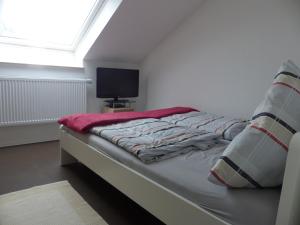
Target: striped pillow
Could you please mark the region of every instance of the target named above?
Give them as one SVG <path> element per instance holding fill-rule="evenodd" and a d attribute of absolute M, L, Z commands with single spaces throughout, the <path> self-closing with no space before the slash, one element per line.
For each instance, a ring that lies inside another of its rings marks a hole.
<path fill-rule="evenodd" d="M 213 167 L 209 176 L 209 180 L 215 183 L 225 185 L 229 187 L 240 188 L 246 187 L 251 188 L 274 187 L 282 184 L 289 142 L 294 134 L 300 130 L 300 70 L 293 62 L 289 61 L 282 65 L 263 101 L 256 109 L 250 124 L 232 141 Z"/>

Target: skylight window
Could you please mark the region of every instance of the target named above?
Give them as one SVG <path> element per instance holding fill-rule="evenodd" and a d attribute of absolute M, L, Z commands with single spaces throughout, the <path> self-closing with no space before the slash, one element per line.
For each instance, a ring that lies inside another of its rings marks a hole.
<path fill-rule="evenodd" d="M 103 0 L 0 0 L 0 43 L 47 48 L 61 50 L 74 51 L 84 33 L 88 28 L 98 10 L 103 2 Z"/>

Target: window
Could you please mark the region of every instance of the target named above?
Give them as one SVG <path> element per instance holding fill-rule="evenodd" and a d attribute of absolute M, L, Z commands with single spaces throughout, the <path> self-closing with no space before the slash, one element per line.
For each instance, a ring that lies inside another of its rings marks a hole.
<path fill-rule="evenodd" d="M 61 66 L 68 67 L 83 67 L 83 60 L 86 54 L 90 49 L 122 2 L 122 0 L 0 0 L 0 62 L 17 63 L 39 65 Z"/>
<path fill-rule="evenodd" d="M 82 37 L 87 30 L 95 15 L 103 2 L 103 0 L 0 0 L 0 43 L 53 49 L 71 51 L 75 50 Z"/>

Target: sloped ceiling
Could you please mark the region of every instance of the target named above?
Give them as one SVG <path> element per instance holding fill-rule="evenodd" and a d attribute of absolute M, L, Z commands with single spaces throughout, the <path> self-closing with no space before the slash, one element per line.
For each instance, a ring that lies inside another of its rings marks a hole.
<path fill-rule="evenodd" d="M 93 60 L 119 62 L 134 63 L 140 63 L 159 43 L 170 32 L 178 26 L 180 22 L 198 8 L 203 0 L 123 0 L 122 4 L 113 16 L 105 28 L 87 54 L 85 58 L 86 60 Z"/>

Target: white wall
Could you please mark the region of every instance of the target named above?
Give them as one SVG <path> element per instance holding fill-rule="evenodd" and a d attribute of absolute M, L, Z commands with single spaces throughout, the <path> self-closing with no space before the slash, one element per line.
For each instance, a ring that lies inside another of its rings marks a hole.
<path fill-rule="evenodd" d="M 61 67 L 49 66 L 27 65 L 27 64 L 5 63 L 1 63 L 0 61 L 0 77 L 3 76 L 22 76 L 38 78 L 40 77 L 45 78 L 83 78 L 84 74 L 84 69 L 82 68 Z"/>
<path fill-rule="evenodd" d="M 15 145 L 25 144 L 38 142 L 49 141 L 58 139 L 58 123 L 50 123 L 48 124 L 41 124 L 24 126 L 20 126 L 0 128 L 0 147 Z M 39 78 L 84 78 L 85 76 L 84 69 L 74 68 L 59 67 L 41 66 L 37 66 L 20 64 L 0 63 L 0 76 L 15 76 Z"/>
<path fill-rule="evenodd" d="M 281 62 L 290 58 L 300 65 L 300 0 L 206 0 L 200 9 L 183 23 L 162 42 L 146 59 L 141 66 L 143 75 L 148 85 L 146 90 L 147 108 L 155 108 L 178 105 L 193 106 L 208 111 L 226 115 L 245 117 L 249 117 L 262 98 Z"/>

